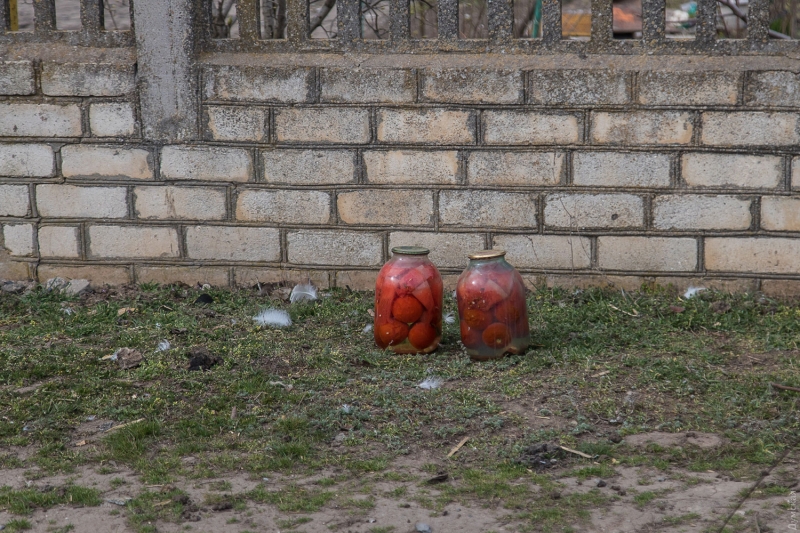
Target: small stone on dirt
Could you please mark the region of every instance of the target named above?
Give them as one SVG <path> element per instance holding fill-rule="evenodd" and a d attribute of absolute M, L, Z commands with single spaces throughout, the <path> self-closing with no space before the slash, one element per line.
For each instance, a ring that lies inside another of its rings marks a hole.
<path fill-rule="evenodd" d="M 618 434 L 613 434 L 609 437 L 609 441 L 615 444 L 622 442 L 622 436 Z"/>
<path fill-rule="evenodd" d="M 601 488 L 607 486 L 607 483 L 603 480 L 602 479 L 597 481 L 596 486 Z"/>
<path fill-rule="evenodd" d="M 207 294 L 202 294 L 193 302 L 196 304 L 202 305 L 203 304 L 209 304 L 214 302 L 214 298 Z"/>
<path fill-rule="evenodd" d="M 428 485 L 429 484 L 436 484 L 444 482 L 448 480 L 449 476 L 447 473 L 440 473 L 435 476 L 427 480 Z"/>
<path fill-rule="evenodd" d="M 614 491 L 619 491 L 621 489 L 620 486 L 616 485 L 613 485 L 609 488 Z"/>
<path fill-rule="evenodd" d="M 233 504 L 230 500 L 225 500 L 211 505 L 211 509 L 218 512 L 221 511 L 229 510 L 233 508 Z"/>
<path fill-rule="evenodd" d="M 557 491 L 554 491 L 550 494 L 550 498 L 554 500 L 557 500 L 561 498 L 561 493 Z"/>
<path fill-rule="evenodd" d="M 116 353 L 116 360 L 120 369 L 125 370 L 137 367 L 143 362 L 143 356 L 138 350 L 127 348 L 121 348 Z"/>
<path fill-rule="evenodd" d="M 0 291 L 11 294 L 19 294 L 25 292 L 29 292 L 35 287 L 35 282 L 21 281 L 3 281 L 0 285 Z"/>
<path fill-rule="evenodd" d="M 223 362 L 222 358 L 212 354 L 205 346 L 196 346 L 191 348 L 188 355 L 190 359 L 188 370 L 192 371 L 195 370 L 209 370 L 214 366 Z"/>
<path fill-rule="evenodd" d="M 71 296 L 76 296 L 82 294 L 90 289 L 90 281 L 83 279 L 72 279 L 63 290 L 64 293 Z"/>
<path fill-rule="evenodd" d="M 420 522 L 415 524 L 415 530 L 419 533 L 431 533 L 432 531 L 431 527 L 427 524 Z"/>

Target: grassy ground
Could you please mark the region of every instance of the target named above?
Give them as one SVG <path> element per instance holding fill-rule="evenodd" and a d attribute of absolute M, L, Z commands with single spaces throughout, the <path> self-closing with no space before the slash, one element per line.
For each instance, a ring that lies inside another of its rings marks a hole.
<path fill-rule="evenodd" d="M 162 486 L 180 479 L 212 479 L 236 470 L 256 479 L 273 474 L 307 476 L 325 472 L 312 487 L 287 484 L 277 492 L 262 487 L 206 501 L 203 505 L 244 506 L 254 503 L 272 504 L 285 513 L 311 512 L 331 504 L 368 508 L 371 488 L 334 490 L 369 475 L 375 483 L 399 478 L 392 465 L 397 458 L 421 456 L 443 458 L 421 466 L 431 477 L 443 469 L 459 482 L 445 485 L 433 495 L 415 492 L 414 499 L 434 511 L 452 502 L 475 500 L 500 506 L 532 530 L 560 529 L 588 517 L 586 509 L 610 502 L 597 490 L 532 501 L 533 492 L 557 493 L 559 477 L 604 478 L 625 465 L 721 472 L 736 479 L 755 479 L 764 468 L 775 463 L 800 433 L 797 393 L 774 390 L 770 382 L 799 386 L 800 308 L 758 295 L 734 296 L 705 292 L 687 300 L 665 289 L 629 294 L 605 291 L 540 290 L 529 294 L 528 302 L 534 346 L 527 354 L 487 363 L 471 363 L 458 342 L 458 323 L 447 325 L 441 349 L 428 356 L 398 356 L 375 349 L 369 325 L 372 294 L 332 290 L 313 303 L 290 304 L 263 291 L 198 290 L 182 286 L 145 285 L 70 297 L 38 290 L 23 296 L 0 295 L 0 468 L 27 468 L 29 478 L 73 471 L 83 466 L 124 465 L 141 475 L 143 483 Z M 64 503 L 98 505 L 98 491 L 68 483 L 49 492 L 0 489 L 0 507 L 20 516 L 13 528 L 23 530 L 30 510 Z M 132 525 L 146 532 L 156 518 L 179 520 L 187 505 L 178 491 L 157 494 L 146 490 L 126 506 Z M 619 438 L 648 431 L 716 433 L 724 438 L 723 446 L 632 449 Z M 561 453 L 554 469 L 538 470 L 526 457 L 526 447 L 542 442 L 557 443 L 593 456 L 593 460 Z M 295 324 L 282 330 L 258 327 L 251 318 L 263 307 L 287 308 Z M 189 371 L 187 353 L 192 346 L 204 346 L 223 361 L 207 371 Z M 76 432 L 91 420 L 129 422 L 144 420 L 82 441 Z M 123 347 L 138 349 L 144 356 L 142 365 L 125 371 L 104 357 Z M 416 386 L 430 375 L 445 381 L 437 390 L 422 390 Z M 642 488 L 634 501 L 644 507 L 659 494 Z M 466 435 L 469 443 L 448 461 L 443 456 Z M 195 303 L 201 292 L 213 297 L 212 304 Z M 170 350 L 156 351 L 162 340 L 170 341 Z M 446 311 L 455 311 L 455 301 L 446 299 Z M 15 450 L 29 450 L 21 460 Z M 398 489 L 397 500 L 410 497 Z"/>

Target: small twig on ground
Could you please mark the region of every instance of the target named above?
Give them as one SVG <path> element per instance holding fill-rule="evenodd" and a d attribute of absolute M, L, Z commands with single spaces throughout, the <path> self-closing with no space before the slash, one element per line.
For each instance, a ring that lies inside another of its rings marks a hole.
<path fill-rule="evenodd" d="M 780 390 L 784 390 L 796 392 L 800 392 L 800 388 L 796 387 L 789 386 L 783 385 L 776 383 L 769 383 L 772 387 Z"/>
<path fill-rule="evenodd" d="M 451 449 L 447 456 L 447 459 L 451 457 L 460 450 L 463 446 L 469 439 L 469 437 L 464 437 L 458 444 Z"/>
<path fill-rule="evenodd" d="M 564 446 L 559 446 L 562 450 L 578 455 L 585 458 L 591 459 L 594 457 L 592 456 L 584 453 Z"/>
<path fill-rule="evenodd" d="M 145 421 L 145 418 L 142 418 L 126 423 L 111 427 L 105 432 L 108 433 L 126 427 Z"/>

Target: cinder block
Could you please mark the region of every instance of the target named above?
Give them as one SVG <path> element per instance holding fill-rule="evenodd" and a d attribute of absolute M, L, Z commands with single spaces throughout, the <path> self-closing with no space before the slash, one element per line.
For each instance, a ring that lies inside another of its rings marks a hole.
<path fill-rule="evenodd" d="M 35 252 L 34 233 L 36 227 L 32 224 L 2 224 L 3 234 L 3 247 L 8 251 L 11 256 L 33 256 Z"/>
<path fill-rule="evenodd" d="M 644 71 L 639 73 L 638 82 L 639 103 L 649 105 L 736 105 L 741 73 L 730 71 L 663 71 Z"/>
<path fill-rule="evenodd" d="M 531 104 L 552 105 L 620 105 L 629 103 L 628 81 L 631 76 L 630 72 L 611 70 L 569 69 L 571 70 L 532 70 L 528 74 L 529 99 Z"/>
<path fill-rule="evenodd" d="M 412 226 L 416 225 L 423 226 L 432 225 L 434 209 L 432 192 L 423 190 L 360 190 L 339 193 L 337 200 L 338 211 L 340 220 L 346 224 L 385 225 Z"/>
<path fill-rule="evenodd" d="M 557 274 L 549 274 L 544 277 L 543 285 L 549 288 L 558 287 L 568 289 L 607 288 L 632 292 L 640 290 L 646 283 L 648 278 L 641 276 L 595 275 L 588 273 L 577 274 L 579 275 Z"/>
<path fill-rule="evenodd" d="M 79 107 L 71 104 L 65 105 L 15 103 L 0 103 L 0 137 L 78 137 L 82 135 L 81 115 Z"/>
<path fill-rule="evenodd" d="M 283 108 L 275 110 L 275 137 L 278 142 L 310 142 L 348 144 L 362 144 L 370 141 L 369 114 L 368 109 L 326 107 L 328 108 Z"/>
<path fill-rule="evenodd" d="M 470 111 L 439 109 L 384 109 L 378 111 L 377 140 L 384 143 L 449 145 L 470 144 L 475 144 L 475 114 Z"/>
<path fill-rule="evenodd" d="M 311 86 L 313 79 L 313 68 L 272 68 L 228 65 L 224 66 L 215 65 L 203 67 L 204 99 L 210 100 L 249 102 L 301 103 L 310 101 Z"/>
<path fill-rule="evenodd" d="M 66 177 L 106 177 L 141 179 L 152 179 L 154 175 L 154 166 L 152 154 L 148 150 L 125 148 L 121 146 L 107 147 L 85 144 L 65 145 L 61 150 L 62 160 L 62 174 Z"/>
<path fill-rule="evenodd" d="M 41 84 L 43 94 L 50 96 L 122 96 L 132 92 L 135 88 L 134 64 L 66 63 L 57 63 L 43 62 L 42 67 Z"/>
<path fill-rule="evenodd" d="M 136 123 L 134 112 L 133 105 L 129 103 L 98 103 L 96 104 L 91 104 L 89 110 L 89 118 L 90 128 L 93 136 L 98 137 L 130 137 L 136 134 Z"/>
<path fill-rule="evenodd" d="M 529 152 L 507 151 L 471 151 L 469 155 L 467 166 L 467 182 L 471 185 L 512 186 L 542 186 L 557 185 L 563 182 L 565 171 L 565 154 L 558 152 Z"/>
<path fill-rule="evenodd" d="M 712 290 L 728 293 L 751 293 L 757 290 L 757 279 L 746 279 L 707 277 L 693 277 L 658 276 L 654 278 L 652 284 L 663 287 L 672 289 L 676 295 L 682 295 L 687 291 L 689 287 L 703 287 Z"/>
<path fill-rule="evenodd" d="M 628 194 L 567 194 L 560 193 L 548 195 L 545 199 L 544 220 L 546 227 L 579 229 L 584 228 L 635 228 L 644 226 L 644 205 L 641 197 Z"/>
<path fill-rule="evenodd" d="M 352 290 L 357 291 L 361 291 L 374 290 L 378 273 L 378 270 L 346 270 L 335 272 L 335 278 L 336 286 L 342 288 L 347 287 Z"/>
<path fill-rule="evenodd" d="M 6 61 L 0 63 L 0 95 L 30 95 L 35 93 L 35 83 L 34 70 L 32 61 Z"/>
<path fill-rule="evenodd" d="M 468 265 L 468 254 L 485 249 L 485 239 L 483 234 L 468 233 L 392 232 L 389 235 L 389 249 L 400 246 L 421 246 L 427 248 L 431 251 L 428 257 L 438 268 L 454 268 L 463 269 Z"/>
<path fill-rule="evenodd" d="M 515 104 L 522 103 L 523 97 L 523 85 L 522 72 L 516 69 L 440 68 L 425 70 L 422 77 L 421 94 L 422 99 L 427 101 L 460 104 L 477 104 L 481 103 L 502 104 Z"/>
<path fill-rule="evenodd" d="M 76 226 L 41 226 L 38 231 L 38 235 L 39 253 L 42 258 L 56 257 L 71 258 L 76 258 L 80 257 L 79 241 L 79 228 Z"/>
<path fill-rule="evenodd" d="M 326 150 L 277 149 L 266 150 L 261 154 L 264 171 L 264 179 L 267 183 L 274 184 L 303 185 L 326 185 L 350 183 L 355 182 L 355 153 L 347 150 Z"/>
<path fill-rule="evenodd" d="M 537 226 L 537 200 L 535 194 L 471 190 L 455 190 L 451 191 L 441 191 L 439 199 L 441 224 L 447 226 L 478 227 L 519 228 L 532 228 Z"/>
<path fill-rule="evenodd" d="M 670 187 L 670 158 L 669 154 L 632 152 L 576 152 L 573 156 L 573 184 L 581 186 L 614 187 Z"/>
<path fill-rule="evenodd" d="M 268 109 L 260 107 L 226 106 L 209 106 L 205 109 L 206 127 L 205 131 L 207 139 L 221 141 L 234 141 L 263 142 L 267 140 Z"/>
<path fill-rule="evenodd" d="M 162 149 L 161 160 L 161 178 L 179 180 L 184 179 L 235 182 L 246 182 L 251 178 L 253 167 L 250 151 L 243 149 L 212 146 L 197 147 L 187 146 L 166 146 Z"/>
<path fill-rule="evenodd" d="M 318 288 L 325 289 L 330 287 L 329 273 L 327 271 L 274 268 L 246 267 L 234 267 L 234 282 L 235 286 L 244 287 L 252 287 L 258 284 L 270 284 L 274 283 L 283 284 L 287 286 L 292 286 L 299 283 L 311 283 Z"/>
<path fill-rule="evenodd" d="M 589 268 L 591 264 L 591 243 L 589 238 L 576 236 L 548 235 L 501 235 L 494 235 L 493 248 L 507 250 L 506 258 L 513 266 L 521 268 L 548 269 L 574 269 Z"/>
<path fill-rule="evenodd" d="M 600 236 L 597 243 L 598 265 L 601 269 L 632 271 L 670 272 L 687 271 L 695 271 L 697 267 L 697 242 L 694 238 Z"/>
<path fill-rule="evenodd" d="M 761 292 L 768 297 L 792 300 L 797 300 L 800 296 L 800 281 L 796 280 L 783 280 L 765 279 L 761 281 Z"/>
<path fill-rule="evenodd" d="M 750 189 L 773 189 L 781 185 L 783 178 L 783 165 L 782 158 L 778 156 L 771 156 L 736 154 L 687 153 L 682 156 L 682 177 L 689 187 L 745 188 Z"/>
<path fill-rule="evenodd" d="M 321 68 L 320 73 L 320 98 L 321 102 L 340 103 L 388 103 L 397 104 L 414 102 L 416 95 L 416 77 L 413 71 L 405 69 L 373 68 Z"/>
<path fill-rule="evenodd" d="M 800 103 L 800 75 L 790 71 L 751 71 L 745 84 L 744 93 L 744 101 L 746 105 L 775 107 L 775 106 L 798 107 Z"/>
<path fill-rule="evenodd" d="M 83 266 L 40 264 L 37 270 L 37 275 L 39 282 L 43 283 L 47 280 L 52 278 L 59 277 L 66 279 L 86 279 L 91 281 L 93 286 L 108 285 L 115 286 L 127 284 L 131 282 L 130 275 L 130 268 L 123 266 L 89 265 Z"/>
<path fill-rule="evenodd" d="M 269 228 L 222 226 L 193 226 L 186 229 L 186 244 L 188 257 L 195 259 L 230 261 L 271 262 L 280 260 L 280 235 L 278 229 Z"/>
<path fill-rule="evenodd" d="M 11 177 L 50 177 L 54 174 L 55 166 L 54 152 L 51 146 L 43 144 L 18 144 L 0 144 L 0 175 Z"/>
<path fill-rule="evenodd" d="M 28 215 L 30 211 L 29 191 L 27 185 L 0 185 L 0 216 L 4 216 L 23 217 Z"/>
<path fill-rule="evenodd" d="M 208 284 L 215 287 L 229 287 L 229 269 L 225 267 L 191 266 L 151 266 L 135 265 L 134 270 L 138 283 L 155 283 L 162 284 L 183 283 L 190 286 L 203 285 Z"/>
<path fill-rule="evenodd" d="M 128 216 L 127 191 L 125 187 L 87 187 L 62 184 L 43 184 L 36 186 L 36 197 L 37 209 L 40 216 L 51 218 L 124 218 Z"/>
<path fill-rule="evenodd" d="M 382 238 L 380 233 L 333 230 L 302 230 L 300 231 L 289 231 L 287 235 L 288 251 L 288 259 L 290 263 L 313 265 L 359 266 L 379 266 L 382 262 Z"/>
<path fill-rule="evenodd" d="M 327 192 L 308 190 L 276 190 L 250 189 L 240 191 L 236 202 L 236 219 L 244 221 L 257 221 L 273 223 L 304 224 L 329 224 L 331 216 L 331 195 Z"/>
<path fill-rule="evenodd" d="M 769 197 L 765 196 L 761 198 L 761 225 L 762 229 L 773 231 L 800 231 L 800 198 L 794 197 Z"/>
<path fill-rule="evenodd" d="M 653 202 L 653 224 L 656 229 L 667 230 L 744 230 L 749 228 L 751 223 L 750 200 L 732 196 L 670 195 L 656 196 Z"/>
<path fill-rule="evenodd" d="M 385 184 L 456 184 L 458 179 L 458 155 L 456 151 L 435 151 L 392 150 L 388 151 L 365 151 L 363 157 L 367 173 L 367 179 L 370 183 Z"/>
<path fill-rule="evenodd" d="M 593 143 L 602 144 L 647 145 L 656 144 L 689 144 L 693 135 L 692 113 L 680 111 L 621 111 L 619 112 L 592 112 L 591 117 L 591 131 L 590 138 Z"/>
<path fill-rule="evenodd" d="M 705 238 L 705 266 L 707 270 L 714 271 L 737 272 L 797 274 L 797 266 L 800 262 L 800 240 L 792 238 L 734 237 L 728 238 Z"/>
<path fill-rule="evenodd" d="M 134 187 L 133 196 L 136 216 L 140 219 L 170 219 L 193 220 L 223 220 L 226 216 L 226 194 L 224 189 L 216 189 L 201 187 L 145 186 Z"/>
<path fill-rule="evenodd" d="M 701 139 L 702 144 L 716 146 L 794 146 L 800 143 L 800 114 L 784 112 L 767 112 L 746 111 L 742 112 L 704 112 L 702 116 L 703 125 Z"/>
<path fill-rule="evenodd" d="M 179 240 L 177 231 L 171 227 L 124 226 L 94 225 L 88 227 L 88 248 L 90 256 L 94 258 L 151 258 L 155 259 L 176 258 L 180 256 Z"/>
<path fill-rule="evenodd" d="M 538 145 L 571 144 L 580 142 L 581 136 L 578 117 L 574 114 L 526 111 L 507 111 L 484 111 L 483 116 L 483 139 L 486 144 L 495 145 Z"/>

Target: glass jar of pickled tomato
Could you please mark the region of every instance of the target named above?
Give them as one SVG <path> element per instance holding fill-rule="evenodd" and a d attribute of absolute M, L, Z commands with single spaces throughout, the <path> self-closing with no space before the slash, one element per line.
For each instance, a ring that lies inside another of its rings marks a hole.
<path fill-rule="evenodd" d="M 458 280 L 456 293 L 460 323 L 461 339 L 470 357 L 474 360 L 487 360 L 500 358 L 507 354 L 522 354 L 530 343 L 529 328 L 523 280 L 515 268 L 505 261 L 505 252 L 498 250 L 488 250 L 469 255 L 469 264 Z"/>
<path fill-rule="evenodd" d="M 374 335 L 376 343 L 381 349 L 389 348 L 398 354 L 429 353 L 436 349 L 441 339 L 442 319 L 443 286 L 441 277 L 438 271 L 428 258 L 429 250 L 421 247 L 394 247 L 392 251 L 393 257 L 381 268 L 376 283 L 375 300 Z"/>

